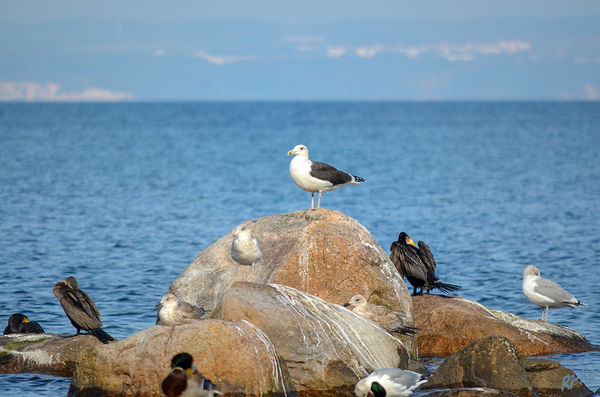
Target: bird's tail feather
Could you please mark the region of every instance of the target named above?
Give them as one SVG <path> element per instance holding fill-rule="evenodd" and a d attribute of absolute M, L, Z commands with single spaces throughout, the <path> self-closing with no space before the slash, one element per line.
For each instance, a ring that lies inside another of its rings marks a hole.
<path fill-rule="evenodd" d="M 92 329 L 90 333 L 100 340 L 103 344 L 108 344 L 109 341 L 113 341 L 115 339 L 107 333 L 101 328 L 95 328 L 97 329 Z"/>
<path fill-rule="evenodd" d="M 439 281 L 435 283 L 435 288 L 439 289 L 441 291 L 446 293 L 461 290 L 462 288 L 463 287 L 456 285 L 447 283 L 439 282 Z"/>
<path fill-rule="evenodd" d="M 402 327 L 398 327 L 394 329 L 393 328 L 390 332 L 398 333 L 403 335 L 412 336 L 416 335 L 419 328 L 408 326 L 404 326 Z"/>

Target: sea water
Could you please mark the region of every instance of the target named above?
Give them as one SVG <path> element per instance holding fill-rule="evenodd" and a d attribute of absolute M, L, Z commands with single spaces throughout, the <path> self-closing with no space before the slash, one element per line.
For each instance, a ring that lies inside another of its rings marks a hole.
<path fill-rule="evenodd" d="M 53 284 L 73 274 L 100 309 L 105 330 L 120 340 L 155 324 L 155 304 L 198 253 L 242 222 L 272 214 L 303 210 L 310 206 L 310 193 L 301 190 L 289 179 L 287 151 L 299 144 L 308 145 L 311 159 L 324 161 L 367 180 L 363 185 L 346 187 L 324 195 L 321 206 L 343 212 L 363 224 L 387 252 L 401 230 L 429 244 L 438 262 L 437 274 L 442 281 L 463 286 L 460 296 L 531 319 L 540 319 L 541 309 L 529 303 L 521 292 L 521 272 L 527 264 L 536 264 L 543 276 L 559 282 L 588 306 L 550 310 L 549 321 L 578 330 L 594 344 L 600 344 L 600 159 L 600 103 L 511 102 L 507 103 L 230 103 L 0 104 L 0 320 L 3 328 L 10 313 L 23 312 L 51 333 L 75 333 L 52 291 Z M 37 396 L 66 396 L 70 379 L 30 374 L 0 375 L 2 395 Z M 571 369 L 593 390 L 600 388 L 600 352 L 552 356 Z"/>

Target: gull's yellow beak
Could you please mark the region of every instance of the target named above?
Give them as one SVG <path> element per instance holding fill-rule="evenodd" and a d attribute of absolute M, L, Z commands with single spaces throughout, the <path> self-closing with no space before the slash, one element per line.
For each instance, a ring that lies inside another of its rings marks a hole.
<path fill-rule="evenodd" d="M 287 155 L 293 155 L 294 154 L 292 150 L 291 150 L 287 152 Z"/>

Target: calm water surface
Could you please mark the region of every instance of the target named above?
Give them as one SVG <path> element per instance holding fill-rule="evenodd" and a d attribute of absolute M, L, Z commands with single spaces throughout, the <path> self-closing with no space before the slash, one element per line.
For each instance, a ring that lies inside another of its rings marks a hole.
<path fill-rule="evenodd" d="M 521 291 L 521 273 L 526 264 L 536 264 L 544 276 L 559 282 L 588 306 L 578 310 L 569 308 L 550 310 L 549 320 L 578 330 L 595 344 L 600 344 L 599 264 L 600 260 L 600 103 L 295 103 L 129 104 L 0 104 L 0 320 L 3 328 L 11 312 L 24 312 L 53 334 L 74 332 L 51 290 L 54 283 L 72 274 L 97 303 L 107 332 L 121 340 L 155 323 L 154 306 L 171 283 L 199 252 L 245 220 L 304 209 L 310 205 L 310 194 L 298 189 L 289 178 L 287 151 L 300 142 L 308 146 L 312 159 L 325 161 L 369 180 L 361 187 L 347 187 L 323 196 L 322 205 L 352 216 L 369 229 L 386 251 L 402 230 L 429 244 L 437 258 L 440 279 L 463 286 L 462 296 L 534 320 L 542 311 L 526 301 Z M 0 376 L 0 388 L 6 396 L 65 396 L 70 379 L 25 374 Z M 554 356 L 571 369 L 593 390 L 600 388 L 600 352 Z"/>

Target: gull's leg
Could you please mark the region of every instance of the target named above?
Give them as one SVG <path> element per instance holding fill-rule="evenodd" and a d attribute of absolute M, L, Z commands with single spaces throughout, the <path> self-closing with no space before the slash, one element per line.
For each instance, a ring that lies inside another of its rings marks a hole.
<path fill-rule="evenodd" d="M 314 192 L 311 192 L 311 209 L 314 209 Z"/>
<path fill-rule="evenodd" d="M 541 320 L 544 321 L 544 313 L 545 307 L 543 306 L 540 308 L 542 309 L 542 313 Z"/>
<path fill-rule="evenodd" d="M 317 208 L 320 208 L 321 195 L 321 191 L 319 191 L 318 201 L 318 205 Z"/>

